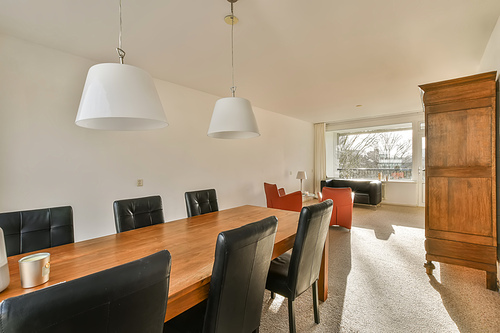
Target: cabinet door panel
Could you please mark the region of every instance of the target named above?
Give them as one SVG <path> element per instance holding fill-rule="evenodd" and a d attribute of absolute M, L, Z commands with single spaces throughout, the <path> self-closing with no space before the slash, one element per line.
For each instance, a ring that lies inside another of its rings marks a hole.
<path fill-rule="evenodd" d="M 491 236 L 491 231 L 492 220 L 491 211 L 491 180 L 484 178 L 449 178 L 448 185 L 449 194 L 448 227 L 448 231 L 478 235 Z"/>
<path fill-rule="evenodd" d="M 427 148 L 428 160 L 428 167 L 448 167 L 471 166 L 492 166 L 491 155 L 492 148 L 491 139 L 492 134 L 491 117 L 491 108 L 476 109 L 430 114 L 427 116 L 428 130 Z"/>
<path fill-rule="evenodd" d="M 491 158 L 492 154 L 492 144 L 491 140 L 492 136 L 492 127 L 491 125 L 492 121 L 491 116 L 492 118 L 491 108 L 484 108 L 480 109 L 469 110 L 467 113 L 467 166 L 491 166 L 492 162 Z"/>
<path fill-rule="evenodd" d="M 492 236 L 491 193 L 491 180 L 487 178 L 458 178 L 436 177 L 429 177 L 427 186 L 429 192 L 428 209 L 429 215 L 427 228 L 431 230 L 445 231 L 450 232 L 483 236 Z"/>
<path fill-rule="evenodd" d="M 448 231 L 448 178 L 442 177 L 429 177 L 426 183 L 426 188 L 428 192 L 428 198 L 426 201 L 428 208 L 429 217 L 426 222 L 427 222 L 426 229 Z"/>
<path fill-rule="evenodd" d="M 467 115 L 466 111 L 458 111 L 456 112 L 451 112 L 431 114 L 427 115 L 427 134 L 426 145 L 427 143 L 426 155 L 428 159 L 426 167 L 449 167 L 465 165 L 467 160 L 467 144 L 456 144 L 457 140 L 466 142 L 467 124 Z"/>

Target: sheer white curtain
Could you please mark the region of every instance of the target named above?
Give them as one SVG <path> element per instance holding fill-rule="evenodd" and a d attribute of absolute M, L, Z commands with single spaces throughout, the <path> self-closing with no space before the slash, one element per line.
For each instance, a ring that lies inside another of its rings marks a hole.
<path fill-rule="evenodd" d="M 320 192 L 320 181 L 326 179 L 326 156 L 325 135 L 326 123 L 318 123 L 314 125 L 315 140 L 314 149 L 314 193 Z"/>

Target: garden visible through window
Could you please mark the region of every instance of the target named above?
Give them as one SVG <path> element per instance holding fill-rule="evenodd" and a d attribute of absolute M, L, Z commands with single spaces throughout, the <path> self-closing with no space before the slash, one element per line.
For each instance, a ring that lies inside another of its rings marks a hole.
<path fill-rule="evenodd" d="M 407 124 L 402 124 L 383 129 L 379 128 L 374 129 L 352 130 L 348 132 L 336 132 L 337 140 L 336 152 L 338 177 L 348 179 L 408 180 L 412 179 L 412 123 Z"/>

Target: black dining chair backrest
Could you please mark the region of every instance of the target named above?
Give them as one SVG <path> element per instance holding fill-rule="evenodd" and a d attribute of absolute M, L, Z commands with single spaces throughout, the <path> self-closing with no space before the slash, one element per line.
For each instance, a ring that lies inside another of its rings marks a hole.
<path fill-rule="evenodd" d="M 314 282 L 318 280 L 324 246 L 328 233 L 329 223 L 333 206 L 332 200 L 328 200 L 323 203 L 304 207 L 301 212 L 294 244 L 290 260 L 288 275 L 288 284 L 295 297 L 297 297 L 310 287 Z"/>
<path fill-rule="evenodd" d="M 5 299 L 0 305 L 0 333 L 29 332 L 49 333 L 66 332 L 79 333 L 124 332 L 154 332 L 159 333 L 163 331 L 169 284 L 171 261 L 171 257 L 167 249 L 132 262 L 77 279 L 48 287 L 19 296 Z"/>
<path fill-rule="evenodd" d="M 222 232 L 218 235 L 216 243 L 215 257 L 210 284 L 208 299 L 165 323 L 164 333 L 215 333 L 254 332 L 259 330 L 265 285 L 271 259 L 278 222 L 276 216 L 272 216 L 257 222 L 251 223 L 236 229 Z"/>
<path fill-rule="evenodd" d="M 252 332 L 259 328 L 266 280 L 273 249 L 278 222 L 276 217 L 272 216 L 257 222 L 251 223 L 239 228 L 220 233 L 217 239 L 214 264 L 211 279 L 203 332 Z"/>
<path fill-rule="evenodd" d="M 212 212 L 219 211 L 216 193 L 216 189 L 207 189 L 205 190 L 201 190 L 195 191 L 185 192 L 185 198 L 187 213 L 188 217 L 190 217 Z"/>
<path fill-rule="evenodd" d="M 295 333 L 296 329 L 294 303 L 296 298 L 312 286 L 314 318 L 316 323 L 320 322 L 318 299 L 318 282 L 324 246 L 328 233 L 329 223 L 331 218 L 333 202 L 330 198 L 318 204 L 303 207 L 300 214 L 296 236 L 291 254 L 287 252 L 274 259 L 270 265 L 269 272 L 266 283 L 266 288 L 271 291 L 271 298 L 273 298 L 276 292 L 288 298 L 289 328 L 290 333 Z"/>
<path fill-rule="evenodd" d="M 160 196 L 149 196 L 138 198 L 126 199 L 114 201 L 113 206 L 115 222 L 115 225 L 117 233 L 162 223 L 165 223 L 164 218 L 162 204 L 162 200 Z"/>
<path fill-rule="evenodd" d="M 23 253 L 30 252 L 74 242 L 73 215 L 73 211 L 71 206 L 65 206 L 61 207 L 56 207 L 31 210 L 0 213 L 0 226 L 4 233 L 7 256 L 11 256 Z"/>

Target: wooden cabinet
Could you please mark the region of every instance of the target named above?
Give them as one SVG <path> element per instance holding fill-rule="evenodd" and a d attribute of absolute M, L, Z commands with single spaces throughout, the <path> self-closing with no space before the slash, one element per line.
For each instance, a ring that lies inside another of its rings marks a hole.
<path fill-rule="evenodd" d="M 427 273 L 431 274 L 434 267 L 432 261 L 465 266 L 486 271 L 486 284 L 489 289 L 497 290 L 496 264 L 497 258 L 496 198 L 496 124 L 496 71 L 483 74 L 425 85 L 421 85 L 425 110 L 426 138 L 426 179 L 425 234 L 426 262 Z"/>

